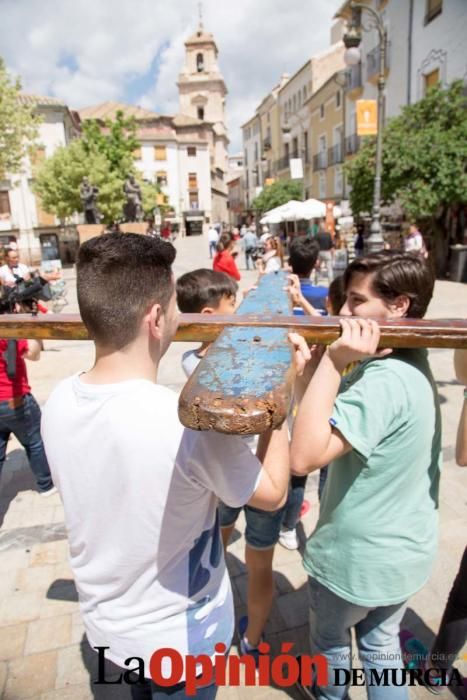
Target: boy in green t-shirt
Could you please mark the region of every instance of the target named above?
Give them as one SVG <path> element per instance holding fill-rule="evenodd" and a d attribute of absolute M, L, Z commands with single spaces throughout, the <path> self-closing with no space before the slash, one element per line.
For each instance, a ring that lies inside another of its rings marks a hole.
<path fill-rule="evenodd" d="M 309 575 L 311 653 L 326 655 L 329 665 L 329 685 L 308 691 L 309 696 L 334 700 L 348 697 L 348 686 L 337 684 L 351 678 L 351 628 L 355 628 L 358 651 L 364 668 L 368 695 L 372 699 L 407 699 L 407 687 L 396 685 L 401 670 L 392 675 L 391 669 L 403 669 L 398 633 L 408 598 L 426 584 L 436 552 L 439 468 L 441 441 L 439 401 L 425 349 L 378 351 L 379 327 L 374 319 L 423 318 L 435 287 L 433 274 L 424 259 L 414 254 L 385 251 L 354 260 L 345 271 L 346 302 L 340 314 L 355 318 L 342 320 L 342 335 L 308 366 L 298 389 L 303 395 L 294 427 L 291 450 L 292 471 L 301 476 L 331 463 L 317 527 L 308 541 L 303 564 Z M 376 685 L 375 675 L 386 671 L 391 688 Z M 343 378 L 344 369 L 354 361 L 358 365 Z"/>

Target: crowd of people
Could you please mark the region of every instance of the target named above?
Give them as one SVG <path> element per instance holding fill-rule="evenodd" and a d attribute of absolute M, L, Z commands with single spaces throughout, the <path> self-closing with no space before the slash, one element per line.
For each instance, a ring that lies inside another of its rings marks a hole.
<path fill-rule="evenodd" d="M 144 660 L 145 670 L 130 681 L 134 700 L 188 697 L 184 672 L 170 688 L 150 677 L 151 658 L 156 648 L 174 649 L 183 657 L 209 657 L 228 653 L 235 630 L 232 591 L 224 557 L 241 510 L 245 515 L 245 559 L 248 577 L 247 614 L 235 624 L 240 653 L 259 667 L 264 653 L 264 631 L 274 599 L 273 558 L 275 545 L 298 549 L 297 524 L 303 511 L 306 478 L 312 471 L 320 470 L 320 510 L 317 526 L 306 543 L 303 564 L 308 574 L 309 606 L 302 615 L 309 620 L 310 653 L 327 659 L 329 684 L 317 686 L 298 685 L 305 697 L 332 700 L 348 698 L 348 683 L 334 683 L 335 671 L 352 668 L 352 629 L 367 679 L 373 671 L 391 670 L 390 687 L 366 686 L 370 700 L 407 699 L 408 691 L 400 679 L 417 641 L 400 627 L 409 599 L 427 583 L 436 554 L 441 452 L 440 400 L 425 349 L 379 350 L 380 329 L 375 319 L 423 318 L 434 291 L 434 274 L 422 250 L 357 255 L 351 263 L 336 269 L 338 241 L 299 235 L 288 244 L 289 293 L 296 314 L 341 315 L 341 336 L 329 346 L 308 347 L 301 335 L 290 333 L 297 378 L 288 419 L 280 428 L 261 434 L 258 439 L 184 429 L 177 418 L 177 394 L 157 382 L 160 364 L 176 332 L 178 313 L 234 314 L 240 277 L 237 245 L 242 245 L 247 268 L 252 261 L 260 274 L 268 274 L 286 266 L 282 240 L 265 232 L 260 240 L 251 228 L 237 235 L 213 230 L 208 239 L 214 269 L 196 269 L 173 280 L 174 246 L 158 237 L 111 233 L 87 241 L 80 247 L 77 265 L 77 289 L 80 314 L 96 349 L 94 367 L 58 384 L 43 411 L 42 433 L 51 474 L 64 506 L 72 567 L 89 645 L 108 649 L 106 656 L 124 670 L 135 656 Z M 420 674 L 430 668 L 428 687 L 437 692 L 457 674 L 453 662 L 465 642 L 467 630 L 467 557 L 465 553 L 434 646 L 417 659 Z M 188 378 L 209 351 L 208 342 L 183 354 L 182 368 Z M 464 402 L 458 430 L 457 462 L 467 465 L 467 410 Z M 208 700 L 216 696 L 216 681 L 203 682 L 201 663 L 197 697 Z M 456 351 L 455 376 L 467 385 L 467 351 Z M 317 286 L 312 279 L 317 265 L 328 269 L 328 286 Z M 160 668 L 164 678 L 173 676 L 169 655 Z M 39 490 L 48 490 L 52 484 L 38 481 Z M 14 427 L 5 423 L 5 437 Z"/>
<path fill-rule="evenodd" d="M 241 277 L 238 267 L 237 260 L 239 253 L 243 251 L 246 270 L 253 269 L 267 273 L 284 267 L 285 254 L 294 238 L 304 236 L 294 232 L 287 235 L 283 229 L 272 234 L 267 226 L 262 226 L 262 232 L 259 236 L 256 225 L 252 224 L 240 227 L 223 227 L 219 224 L 212 224 L 208 232 L 209 254 L 214 261 L 214 268 L 232 275 L 238 281 Z M 315 284 L 320 274 L 326 277 L 329 285 L 335 276 L 342 275 L 352 257 L 361 257 L 364 253 L 365 243 L 364 226 L 360 223 L 356 224 L 351 231 L 346 232 L 337 227 L 335 233 L 321 221 L 308 227 L 307 238 L 311 238 L 318 244 L 319 250 L 318 260 L 313 272 Z M 400 249 L 406 252 L 416 252 L 428 259 L 428 251 L 422 235 L 415 224 L 410 224 L 401 236 Z M 385 241 L 384 250 L 392 249 L 390 243 Z"/>

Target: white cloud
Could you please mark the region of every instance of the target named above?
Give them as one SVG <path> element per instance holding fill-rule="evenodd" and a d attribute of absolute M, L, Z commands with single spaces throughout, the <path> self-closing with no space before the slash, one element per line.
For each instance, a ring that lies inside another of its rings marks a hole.
<path fill-rule="evenodd" d="M 24 90 L 60 97 L 73 107 L 80 107 L 111 99 L 127 100 L 130 81 L 143 77 L 160 49 L 167 45 L 161 56 L 157 83 L 147 86 L 134 98 L 143 106 L 168 115 L 178 110 L 177 78 L 183 63 L 185 37 L 196 30 L 198 3 L 193 0 L 37 0 L 2 0 L 2 21 L 0 27 L 0 46 L 8 67 L 22 77 Z M 241 139 L 239 128 L 285 71 L 294 72 L 312 55 L 328 47 L 332 16 L 342 0 L 203 0 L 204 29 L 213 33 L 219 48 L 219 63 L 228 87 L 227 117 L 233 149 L 238 149 Z"/>

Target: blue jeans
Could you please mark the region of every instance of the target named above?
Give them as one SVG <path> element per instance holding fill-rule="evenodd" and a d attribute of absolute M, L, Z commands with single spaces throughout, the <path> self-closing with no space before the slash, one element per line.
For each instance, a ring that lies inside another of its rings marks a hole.
<path fill-rule="evenodd" d="M 38 490 L 43 493 L 53 487 L 53 483 L 40 432 L 41 412 L 38 404 L 31 394 L 23 396 L 23 404 L 16 408 L 10 408 L 7 401 L 0 401 L 0 474 L 5 460 L 7 444 L 11 433 L 15 435 L 26 451 L 29 462 L 37 482 Z"/>
<path fill-rule="evenodd" d="M 262 510 L 246 505 L 244 509 L 246 522 L 245 537 L 246 542 L 251 549 L 260 550 L 267 550 L 273 548 L 278 542 L 284 511 L 284 506 L 278 510 L 270 512 Z M 242 509 L 229 506 L 219 501 L 219 513 L 220 527 L 223 528 L 231 527 L 236 521 Z"/>
<path fill-rule="evenodd" d="M 216 243 L 212 241 L 210 242 L 209 243 L 209 255 L 211 259 L 216 255 L 217 251 L 217 243 Z"/>
<path fill-rule="evenodd" d="M 370 700 L 408 700 L 407 686 L 387 686 L 370 685 L 370 670 L 374 669 L 379 673 L 384 669 L 404 669 L 399 640 L 400 623 L 405 611 L 406 603 L 371 608 L 353 604 L 341 598 L 310 576 L 309 581 L 310 611 L 310 632 L 311 654 L 323 654 L 327 658 L 329 673 L 329 686 L 315 687 L 316 698 L 328 700 L 349 700 L 348 685 L 334 685 L 335 670 L 340 669 L 350 670 L 352 666 L 351 629 L 355 628 L 359 656 L 365 673 L 367 694 Z M 396 674 L 399 681 L 403 678 L 401 670 Z M 342 670 L 338 675 L 343 679 L 345 675 Z"/>
<path fill-rule="evenodd" d="M 217 686 L 213 684 L 198 688 L 195 696 L 190 696 L 186 695 L 184 682 L 170 687 L 165 687 L 157 686 L 152 680 L 148 680 L 145 685 L 137 684 L 131 686 L 131 692 L 132 700 L 161 700 L 164 698 L 170 698 L 173 700 L 185 700 L 185 698 L 200 700 L 214 700 L 218 690 Z"/>
<path fill-rule="evenodd" d="M 299 521 L 301 510 L 304 498 L 307 476 L 296 476 L 292 475 L 290 480 L 288 496 L 286 504 L 282 527 L 287 530 L 294 530 Z"/>

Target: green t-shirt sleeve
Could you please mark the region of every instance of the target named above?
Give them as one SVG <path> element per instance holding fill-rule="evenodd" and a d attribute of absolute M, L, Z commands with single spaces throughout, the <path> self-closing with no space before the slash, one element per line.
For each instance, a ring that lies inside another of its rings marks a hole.
<path fill-rule="evenodd" d="M 330 422 L 364 459 L 368 459 L 377 446 L 394 428 L 394 422 L 400 418 L 401 414 L 404 390 L 400 380 L 396 373 L 384 366 L 384 361 L 369 361 L 363 369 L 359 371 L 359 377 L 338 395 Z"/>

